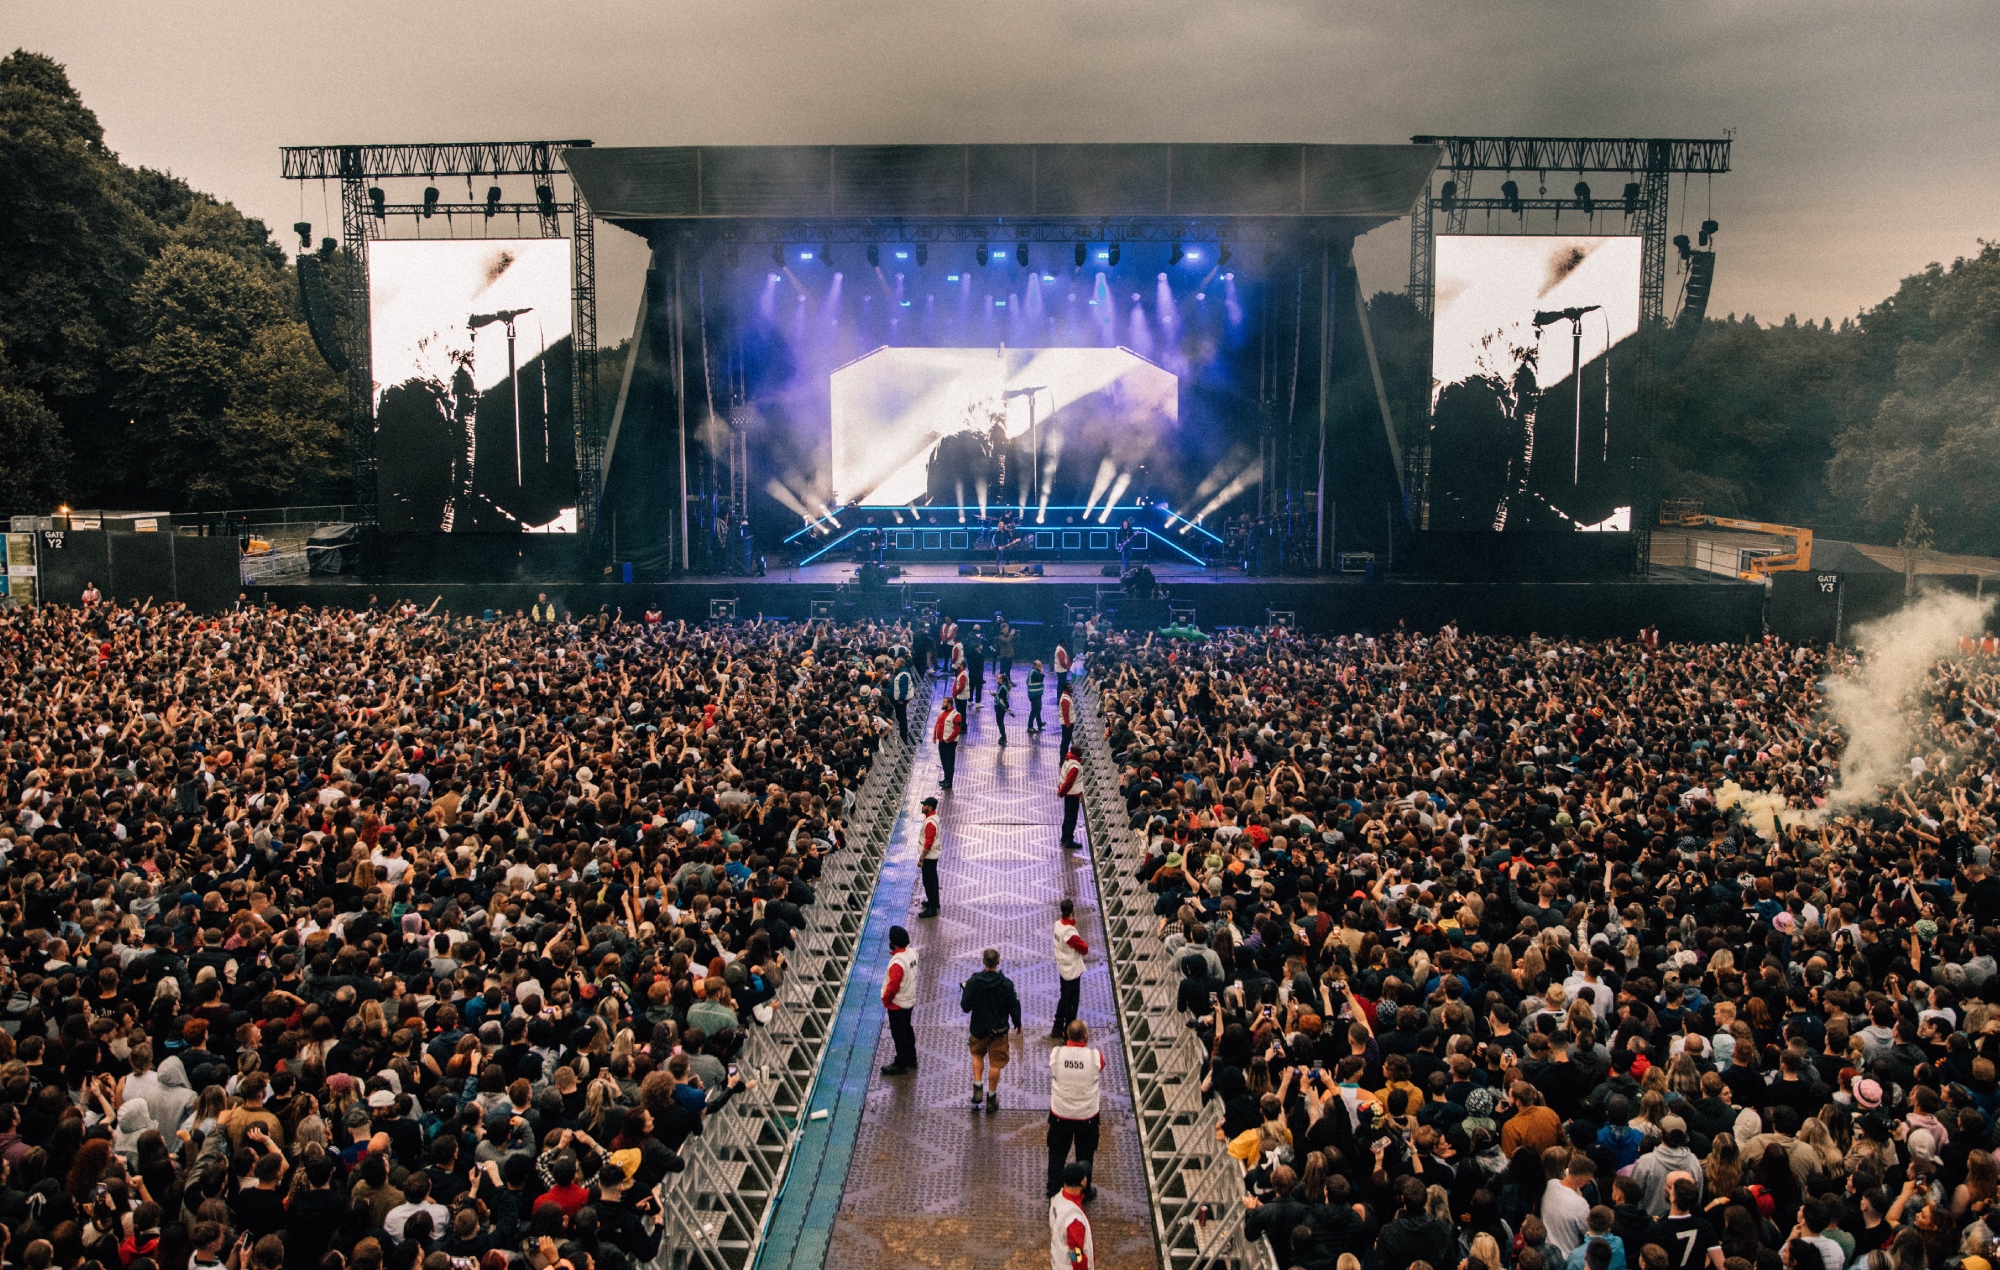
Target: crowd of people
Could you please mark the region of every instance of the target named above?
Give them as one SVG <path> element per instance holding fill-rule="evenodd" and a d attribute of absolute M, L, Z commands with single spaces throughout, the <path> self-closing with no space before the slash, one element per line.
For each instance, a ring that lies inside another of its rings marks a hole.
<path fill-rule="evenodd" d="M 661 1239 L 659 1188 L 711 1114 L 750 1084 L 731 1062 L 751 1032 L 774 1017 L 796 933 L 882 735 L 896 726 L 889 690 L 910 634 L 887 624 L 690 626 L 608 612 L 575 616 L 539 600 L 531 612 L 460 617 L 406 603 L 357 611 L 247 606 L 213 617 L 166 605 L 54 607 L 0 611 L 0 793 L 0 1260 L 11 1270 L 506 1270 L 630 1270 L 655 1258 Z"/>
<path fill-rule="evenodd" d="M 1244 1172 L 1247 1233 L 1302 1270 L 1990 1270 L 1996 1264 L 2000 1037 L 2000 879 L 1994 878 L 1997 669 L 1981 657 L 1937 663 L 1920 691 L 1887 710 L 1908 743 L 1908 779 L 1875 791 L 1840 786 L 1841 731 L 1821 700 L 1826 680 L 1854 671 L 1854 653 L 1765 641 L 1734 645 L 1488 638 L 1446 629 L 1430 637 L 1399 630 L 1373 639 L 1228 632 L 1202 643 L 1109 633 L 1088 654 L 1159 924 L 1181 974 L 1177 1007 L 1211 1044 L 1202 1087 Z"/>

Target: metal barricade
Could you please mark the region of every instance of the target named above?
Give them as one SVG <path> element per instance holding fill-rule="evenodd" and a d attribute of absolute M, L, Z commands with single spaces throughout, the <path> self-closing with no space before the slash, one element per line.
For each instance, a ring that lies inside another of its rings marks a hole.
<path fill-rule="evenodd" d="M 652 1270 L 744 1270 L 754 1263 L 808 1109 L 828 1039 L 848 987 L 849 975 L 914 759 L 914 747 L 892 729 L 882 738 L 873 767 L 856 795 L 846 826 L 846 846 L 826 861 L 817 885 L 769 1023 L 752 1028 L 737 1058 L 738 1071 L 757 1082 L 706 1118 L 702 1133 L 687 1140 L 679 1154 L 687 1167 L 661 1185 L 664 1237 Z"/>
<path fill-rule="evenodd" d="M 1160 935 L 1152 894 L 1136 874 L 1146 855 L 1143 836 L 1133 831 L 1108 750 L 1096 684 L 1085 677 L 1075 693 L 1085 786 L 1085 806 L 1120 1029 L 1142 1144 L 1156 1242 L 1163 1270 L 1271 1270 L 1275 1263 L 1266 1244 L 1245 1239 L 1242 1168 L 1221 1137 L 1221 1105 L 1202 1096 L 1203 1069 L 1209 1050 L 1206 1040 L 1188 1026 L 1177 1002 L 1178 966 Z"/>

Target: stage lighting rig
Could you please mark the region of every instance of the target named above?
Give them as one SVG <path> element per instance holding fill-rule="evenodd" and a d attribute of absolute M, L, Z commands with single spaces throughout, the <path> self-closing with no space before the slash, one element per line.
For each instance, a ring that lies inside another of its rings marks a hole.
<path fill-rule="evenodd" d="M 555 202 L 553 186 L 549 184 L 536 184 L 535 191 L 540 214 L 546 216 L 554 216 L 557 212 L 557 207 Z"/>
<path fill-rule="evenodd" d="M 1698 245 L 1703 248 L 1709 247 L 1715 234 L 1719 231 L 1719 223 L 1713 219 L 1705 219 L 1701 224 L 1699 230 Z"/>
<path fill-rule="evenodd" d="M 1524 213 L 1524 205 L 1521 198 L 1518 183 L 1512 180 L 1504 181 L 1501 187 L 1503 201 L 1507 210 L 1518 215 Z"/>
<path fill-rule="evenodd" d="M 1181 242 L 1174 242 L 1171 247 L 1170 258 L 1170 266 L 1176 266 L 1180 264 L 1186 255 L 1185 250 Z"/>
<path fill-rule="evenodd" d="M 822 243 L 819 248 L 819 258 L 822 264 L 829 268 L 833 268 L 833 262 L 831 258 L 831 248 L 829 243 Z"/>
<path fill-rule="evenodd" d="M 374 216 L 378 219 L 386 219 L 386 194 L 380 186 L 373 186 L 368 188 L 368 196 L 372 206 Z"/>
<path fill-rule="evenodd" d="M 1578 206 L 1586 215 L 1594 215 L 1595 206 L 1590 187 L 1587 182 L 1579 180 L 1575 185 L 1573 192 L 1576 198 Z"/>
<path fill-rule="evenodd" d="M 725 263 L 731 269 L 738 268 L 740 261 L 739 249 L 736 244 L 730 243 L 725 245 L 724 251 Z"/>
<path fill-rule="evenodd" d="M 1439 208 L 1449 215 L 1456 210 L 1458 189 L 1458 183 L 1453 180 L 1448 180 L 1441 186 Z"/>
<path fill-rule="evenodd" d="M 339 250 L 339 239 L 329 236 L 321 239 L 318 254 L 322 261 L 330 261 Z"/>
<path fill-rule="evenodd" d="M 1690 238 L 1685 234 L 1677 234 L 1672 239 L 1672 244 L 1677 250 L 1681 261 L 1686 262 L 1691 258 L 1693 251 Z"/>
<path fill-rule="evenodd" d="M 924 243 L 917 243 L 914 250 L 914 259 L 917 266 L 921 268 L 927 265 L 928 255 L 928 246 Z"/>
<path fill-rule="evenodd" d="M 489 186 L 485 198 L 484 217 L 490 221 L 497 215 L 502 194 L 501 187 L 496 184 Z"/>
<path fill-rule="evenodd" d="M 773 244 L 770 253 L 772 263 L 775 268 L 782 269 L 786 266 L 782 244 Z"/>
<path fill-rule="evenodd" d="M 302 221 L 294 223 L 293 231 L 299 235 L 301 253 L 311 247 L 311 236 L 312 227 L 309 222 Z"/>
<path fill-rule="evenodd" d="M 1625 215 L 1629 217 L 1637 214 L 1642 191 L 1641 183 L 1636 182 L 1629 182 L 1624 185 L 1622 195 Z"/>
<path fill-rule="evenodd" d="M 871 243 L 866 246 L 866 259 L 871 268 L 879 268 L 880 260 L 879 244 Z"/>
<path fill-rule="evenodd" d="M 989 246 L 985 243 L 980 243 L 976 249 L 975 256 L 977 264 L 983 267 L 987 265 L 990 257 Z"/>
<path fill-rule="evenodd" d="M 440 191 L 434 186 L 426 186 L 423 193 L 422 217 L 427 218 L 433 217 L 440 199 Z"/>
<path fill-rule="evenodd" d="M 1224 242 L 1219 244 L 1219 250 L 1215 265 L 1218 270 L 1227 266 L 1233 258 L 1233 253 L 1228 243 Z"/>
<path fill-rule="evenodd" d="M 1080 269 L 1085 266 L 1088 252 L 1087 244 L 1079 241 L 1074 247 L 1074 258 L 1075 266 Z"/>

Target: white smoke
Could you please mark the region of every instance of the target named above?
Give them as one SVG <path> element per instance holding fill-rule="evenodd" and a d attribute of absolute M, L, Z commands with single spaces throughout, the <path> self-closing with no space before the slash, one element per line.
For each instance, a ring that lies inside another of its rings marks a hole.
<path fill-rule="evenodd" d="M 1914 695 L 1921 690 L 1933 664 L 1957 652 L 1959 637 L 1980 631 L 1991 601 L 1945 592 L 1930 592 L 1893 614 L 1855 627 L 1854 637 L 1862 658 L 1853 673 L 1830 679 L 1824 693 L 1832 720 L 1847 740 L 1840 761 L 1840 778 L 1828 801 L 1834 810 L 1871 803 L 1908 775 L 1914 744 Z"/>

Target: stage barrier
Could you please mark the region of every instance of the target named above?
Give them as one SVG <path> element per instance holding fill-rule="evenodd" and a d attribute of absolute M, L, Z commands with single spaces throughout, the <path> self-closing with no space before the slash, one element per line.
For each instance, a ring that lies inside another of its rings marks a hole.
<path fill-rule="evenodd" d="M 1201 1087 L 1211 1048 L 1206 1038 L 1186 1024 L 1177 1006 L 1179 975 L 1174 958 L 1158 935 L 1153 896 L 1136 872 L 1146 856 L 1143 835 L 1133 832 L 1108 747 L 1092 665 L 1084 661 L 1085 680 L 1078 694 L 1086 815 L 1121 1034 L 1140 1131 L 1156 1240 L 1164 1270 L 1277 1270 L 1268 1245 L 1244 1237 L 1243 1168 L 1219 1137 L 1222 1114 L 1220 1100 L 1204 1102 Z"/>
<path fill-rule="evenodd" d="M 755 1263 L 811 1102 L 829 1036 L 849 986 L 850 974 L 891 834 L 902 804 L 915 749 L 890 725 L 880 738 L 873 769 L 843 807 L 847 844 L 827 858 L 777 1000 L 779 1005 L 768 1025 L 753 1027 L 735 1062 L 740 1073 L 757 1081 L 705 1120 L 703 1133 L 687 1139 L 680 1152 L 686 1170 L 669 1176 L 660 1188 L 666 1232 L 652 1270 L 744 1270 Z M 919 717 L 926 717 L 928 702 L 911 701 Z"/>

